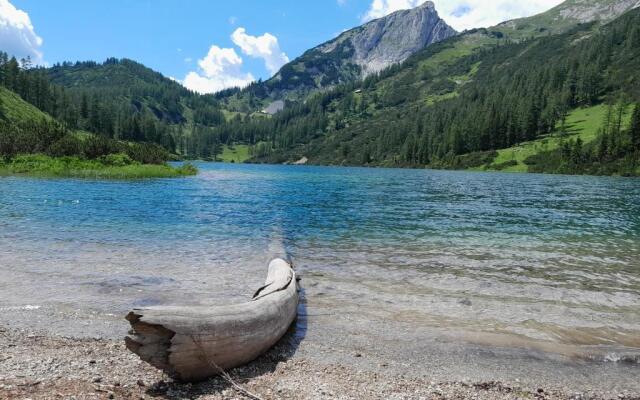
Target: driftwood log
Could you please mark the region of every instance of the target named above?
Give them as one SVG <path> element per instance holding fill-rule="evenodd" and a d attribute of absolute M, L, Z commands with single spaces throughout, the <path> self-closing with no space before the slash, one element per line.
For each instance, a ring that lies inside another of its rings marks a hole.
<path fill-rule="evenodd" d="M 295 273 L 290 264 L 281 259 L 275 259 L 269 264 L 268 275 L 265 285 L 256 292 L 251 301 L 239 305 L 208 307 L 155 307 L 133 310 L 126 317 L 132 328 L 129 336 L 125 339 L 127 348 L 138 355 L 143 360 L 164 371 L 174 378 L 183 381 L 197 381 L 221 374 L 224 370 L 243 365 L 253 360 L 271 348 L 286 332 L 296 317 L 299 298 Z"/>

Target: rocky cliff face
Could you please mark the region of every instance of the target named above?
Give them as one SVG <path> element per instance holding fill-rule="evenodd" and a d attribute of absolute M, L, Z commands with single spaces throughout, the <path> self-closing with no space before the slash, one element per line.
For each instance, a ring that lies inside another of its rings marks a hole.
<path fill-rule="evenodd" d="M 298 100 L 313 91 L 329 87 L 361 78 L 371 73 L 380 71 L 387 67 L 405 60 L 413 54 L 434 43 L 441 41 L 457 34 L 455 30 L 449 26 L 439 16 L 432 1 L 428 1 L 418 7 L 410 10 L 402 10 L 345 32 L 332 40 L 308 51 L 282 68 L 274 77 L 265 83 L 266 92 L 271 99 L 279 99 Z"/>
<path fill-rule="evenodd" d="M 391 65 L 406 60 L 409 56 L 431 44 L 441 41 L 456 34 L 455 30 L 449 26 L 439 16 L 432 1 L 427 1 L 415 9 L 398 11 L 386 17 L 375 20 L 352 30 L 344 33 L 336 39 L 318 47 L 317 51 L 327 54 L 335 53 L 339 45 L 346 44 L 354 50 L 348 60 L 361 67 L 363 75 L 382 70 Z"/>
<path fill-rule="evenodd" d="M 572 0 L 564 3 L 557 7 L 557 12 L 561 18 L 575 20 L 583 23 L 597 20 L 608 21 L 613 19 L 634 8 L 640 7 L 640 0 L 602 0 L 598 1 L 590 0 Z"/>
<path fill-rule="evenodd" d="M 530 17 L 503 22 L 496 27 L 500 30 L 508 29 L 504 32 L 516 40 L 518 36 L 525 37 L 531 37 L 537 34 L 558 33 L 565 31 L 579 23 L 585 23 L 597 21 L 605 23 L 610 21 L 635 8 L 640 7 L 640 0 L 567 0 L 555 7 L 543 13 Z"/>

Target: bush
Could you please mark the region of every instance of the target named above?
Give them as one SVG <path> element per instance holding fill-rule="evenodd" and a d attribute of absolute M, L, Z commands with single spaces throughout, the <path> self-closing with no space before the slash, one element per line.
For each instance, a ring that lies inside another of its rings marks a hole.
<path fill-rule="evenodd" d="M 91 159 L 96 159 L 102 156 L 115 153 L 119 153 L 117 142 L 111 139 L 106 138 L 101 136 L 91 136 L 82 142 L 82 153 L 86 158 Z"/>
<path fill-rule="evenodd" d="M 189 175 L 195 175 L 198 173 L 198 169 L 193 164 L 189 163 L 185 163 L 185 164 L 178 168 L 179 173 L 186 176 Z"/>
<path fill-rule="evenodd" d="M 518 165 L 518 161 L 514 160 L 510 160 L 502 163 L 495 164 L 491 164 L 489 167 L 498 171 L 500 171 L 512 166 L 516 166 Z"/>
<path fill-rule="evenodd" d="M 51 145 L 46 153 L 54 157 L 71 156 L 81 154 L 82 142 L 76 137 L 70 134 L 67 134 L 59 140 Z"/>
<path fill-rule="evenodd" d="M 116 154 L 111 154 L 104 156 L 100 157 L 99 161 L 108 166 L 113 166 L 118 167 L 130 165 L 136 162 L 130 158 L 127 154 L 118 153 Z"/>

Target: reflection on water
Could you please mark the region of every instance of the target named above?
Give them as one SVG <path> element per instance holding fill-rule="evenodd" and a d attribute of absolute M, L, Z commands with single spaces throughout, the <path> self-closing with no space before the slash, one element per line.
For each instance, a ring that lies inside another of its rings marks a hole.
<path fill-rule="evenodd" d="M 604 357 L 633 359 L 640 346 L 640 181 L 629 179 L 397 170 L 201 164 L 201 174 L 195 178 L 133 182 L 105 182 L 0 178 L 0 287 L 2 307 L 37 305 L 75 310 L 89 308 L 99 314 L 120 314 L 132 306 L 174 302 L 215 304 L 243 299 L 262 282 L 268 258 L 288 252 L 310 284 L 305 291 L 309 312 L 338 311 L 342 314 L 440 329 L 460 339 L 485 344 L 528 346 L 570 355 L 600 354 Z"/>

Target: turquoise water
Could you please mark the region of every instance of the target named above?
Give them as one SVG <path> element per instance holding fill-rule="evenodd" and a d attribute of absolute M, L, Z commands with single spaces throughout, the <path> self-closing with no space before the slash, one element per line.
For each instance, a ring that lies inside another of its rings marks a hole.
<path fill-rule="evenodd" d="M 261 284 L 269 257 L 287 253 L 302 273 L 309 308 L 318 312 L 329 310 L 355 314 L 364 328 L 373 320 L 437 330 L 461 340 L 488 345 L 518 346 L 574 356 L 602 355 L 605 359 L 619 359 L 640 350 L 640 179 L 494 174 L 412 170 L 201 164 L 201 173 L 193 178 L 123 182 L 0 177 L 0 309 L 6 312 L 33 312 L 41 326 L 60 331 L 69 329 L 68 318 L 83 321 L 86 333 L 95 334 L 116 323 L 131 306 L 173 303 L 219 303 L 244 299 Z"/>

